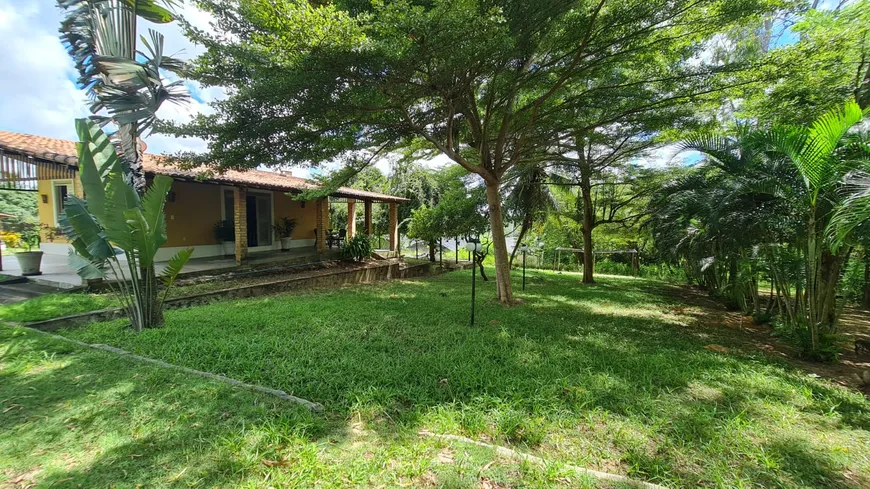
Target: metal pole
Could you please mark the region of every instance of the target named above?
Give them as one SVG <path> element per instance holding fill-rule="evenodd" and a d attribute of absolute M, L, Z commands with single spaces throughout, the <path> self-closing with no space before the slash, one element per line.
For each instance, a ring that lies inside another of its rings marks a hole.
<path fill-rule="evenodd" d="M 458 241 L 458 237 L 454 239 L 455 245 L 455 264 L 458 264 L 458 256 L 459 252 Z"/>
<path fill-rule="evenodd" d="M 419 259 L 419 240 L 416 240 L 414 245 L 415 249 L 415 259 Z"/>
<path fill-rule="evenodd" d="M 442 238 L 439 238 L 439 267 L 440 265 L 443 269 L 443 245 Z"/>
<path fill-rule="evenodd" d="M 526 278 L 526 252 L 524 249 L 523 254 L 523 264 L 522 285 L 522 290 L 525 290 Z"/>
<path fill-rule="evenodd" d="M 477 254 L 473 255 L 472 268 L 472 284 L 471 307 L 471 313 L 470 326 L 472 327 L 474 326 L 475 312 L 476 278 L 476 255 Z"/>

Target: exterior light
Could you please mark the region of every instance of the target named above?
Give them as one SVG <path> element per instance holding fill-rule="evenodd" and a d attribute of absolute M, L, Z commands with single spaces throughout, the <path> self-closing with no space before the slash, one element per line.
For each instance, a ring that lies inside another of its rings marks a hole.
<path fill-rule="evenodd" d="M 520 247 L 520 251 L 522 252 L 522 290 L 525 290 L 526 280 L 526 255 L 530 248 L 527 244 L 523 243 Z"/>
<path fill-rule="evenodd" d="M 479 239 L 468 239 L 465 246 L 471 255 L 472 261 L 472 283 L 471 306 L 471 313 L 470 326 L 474 327 L 475 309 L 476 283 L 477 253 L 481 251 L 482 249 Z"/>

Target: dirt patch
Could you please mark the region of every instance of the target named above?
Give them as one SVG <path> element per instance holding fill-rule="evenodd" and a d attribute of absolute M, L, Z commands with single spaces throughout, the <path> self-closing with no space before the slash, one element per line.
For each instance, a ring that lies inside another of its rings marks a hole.
<path fill-rule="evenodd" d="M 670 313 L 689 317 L 689 323 L 697 335 L 703 337 L 705 342 L 714 344 L 722 343 L 743 351 L 760 351 L 767 355 L 779 358 L 805 371 L 831 380 L 841 385 L 858 390 L 870 397 L 870 385 L 860 385 L 856 378 L 870 369 L 870 353 L 864 352 L 856 353 L 854 349 L 854 339 L 870 339 L 870 312 L 848 308 L 841 317 L 840 332 L 846 337 L 838 364 L 806 361 L 799 358 L 799 351 L 792 345 L 774 336 L 772 328 L 765 325 L 756 325 L 751 318 L 739 312 L 727 310 L 721 303 L 707 296 L 705 292 L 688 286 L 668 286 L 665 290 L 666 294 L 675 298 L 687 306 L 673 307 Z"/>

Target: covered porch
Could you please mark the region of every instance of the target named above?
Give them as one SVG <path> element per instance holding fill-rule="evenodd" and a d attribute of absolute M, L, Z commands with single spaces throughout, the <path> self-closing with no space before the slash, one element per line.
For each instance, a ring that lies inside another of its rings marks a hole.
<path fill-rule="evenodd" d="M 238 265 L 233 257 L 193 257 L 186 265 L 182 273 L 181 277 L 190 277 L 199 275 L 223 273 L 238 270 L 287 266 L 315 263 L 339 258 L 339 250 L 335 249 L 324 253 L 319 253 L 311 248 L 294 248 L 284 252 L 278 251 L 263 251 L 251 253 L 243 265 Z M 66 289 L 76 288 L 83 285 L 81 278 L 67 265 L 67 255 L 44 254 L 42 264 L 42 275 L 28 277 L 31 281 L 48 286 Z M 15 257 L 6 253 L 2 257 L 3 275 L 20 276 L 21 270 Z M 156 268 L 158 273 L 167 265 L 167 261 L 157 261 Z"/>

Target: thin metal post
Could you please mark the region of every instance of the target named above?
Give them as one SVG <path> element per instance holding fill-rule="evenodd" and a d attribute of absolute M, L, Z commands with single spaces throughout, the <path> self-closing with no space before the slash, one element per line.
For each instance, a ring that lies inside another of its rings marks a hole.
<path fill-rule="evenodd" d="M 471 313 L 470 326 L 473 327 L 475 319 L 475 306 L 476 284 L 476 254 L 474 254 L 472 264 L 472 284 L 471 307 Z"/>
<path fill-rule="evenodd" d="M 526 253 L 527 253 L 524 249 L 523 254 L 523 262 L 522 283 L 522 290 L 525 290 L 526 278 Z"/>
<path fill-rule="evenodd" d="M 454 239 L 455 245 L 455 264 L 458 264 L 458 255 L 459 251 L 458 242 L 458 238 L 456 238 Z"/>
<path fill-rule="evenodd" d="M 440 265 L 443 269 L 443 245 L 442 238 L 439 237 L 439 267 Z"/>

